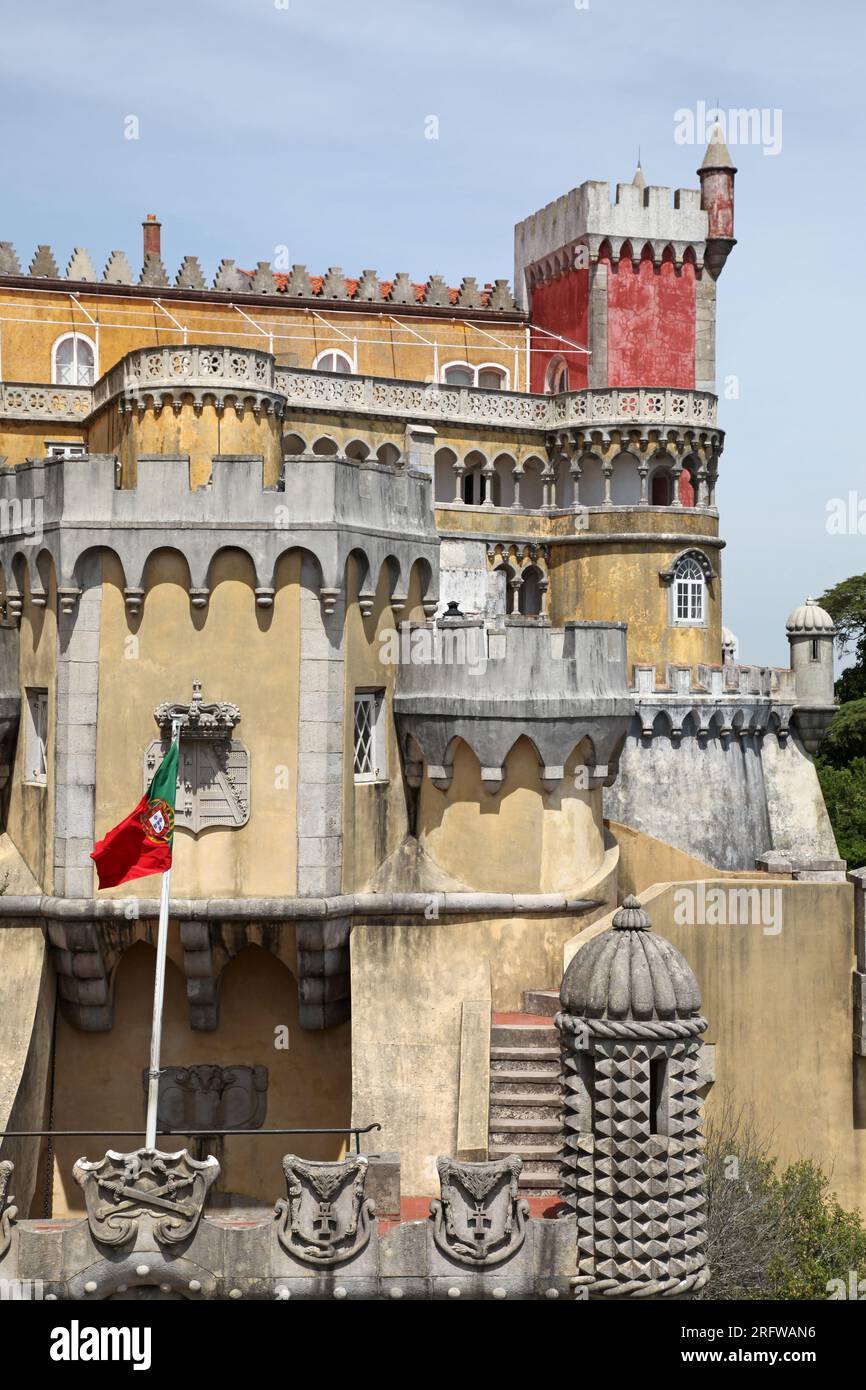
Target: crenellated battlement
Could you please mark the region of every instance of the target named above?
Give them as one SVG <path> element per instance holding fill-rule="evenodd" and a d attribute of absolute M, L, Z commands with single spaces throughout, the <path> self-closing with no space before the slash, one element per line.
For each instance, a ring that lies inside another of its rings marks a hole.
<path fill-rule="evenodd" d="M 0 279 L 64 282 L 88 288 L 98 285 L 163 290 L 181 290 L 233 301 L 237 296 L 268 297 L 288 301 L 347 301 L 356 305 L 422 306 L 434 310 L 452 310 L 515 315 L 516 306 L 506 278 L 480 284 L 474 276 L 463 277 L 459 286 L 449 286 L 442 276 L 432 274 L 424 281 L 413 281 L 406 272 L 399 272 L 388 280 L 369 267 L 356 276 L 346 276 L 340 267 L 330 267 L 325 274 L 308 273 L 306 265 L 294 264 L 289 271 L 274 270 L 268 261 L 259 261 L 254 271 L 238 267 L 234 259 L 224 258 L 209 284 L 195 255 L 185 255 L 172 281 L 158 251 L 145 250 L 137 278 L 130 260 L 122 250 L 112 250 L 100 277 L 86 248 L 76 247 L 63 273 L 51 245 L 38 245 L 26 270 L 12 241 L 0 241 Z"/>
<path fill-rule="evenodd" d="M 521 303 L 525 278 L 545 278 L 547 260 L 560 252 L 559 271 L 566 268 L 561 262 L 562 253 L 584 247 L 588 264 L 596 260 L 605 240 L 620 245 L 627 240 L 633 243 L 636 256 L 648 243 L 654 260 L 660 262 L 669 247 L 676 265 L 681 265 L 688 252 L 699 270 L 702 265 L 708 230 L 707 213 L 701 209 L 701 195 L 698 189 L 676 189 L 632 183 L 617 183 L 615 198 L 611 199 L 609 182 L 587 181 L 518 223 L 515 228 L 515 293 Z"/>
<path fill-rule="evenodd" d="M 280 556 L 296 548 L 312 553 L 319 565 L 325 611 L 331 611 L 344 586 L 347 557 L 355 553 L 362 568 L 362 589 L 375 588 L 380 572 L 387 566 L 394 595 L 405 594 L 410 571 L 417 560 L 424 561 L 425 599 L 434 612 L 439 543 L 433 519 L 430 474 L 407 466 L 310 455 L 287 459 L 277 485 L 267 486 L 262 455 L 214 455 L 209 480 L 202 486 L 192 485 L 189 455 L 139 456 L 134 486 L 121 486 L 116 456 L 105 454 L 73 459 L 32 459 L 17 468 L 0 467 L 0 508 L 7 523 L 0 539 L 0 563 L 5 577 L 8 615 L 20 616 L 25 570 L 31 595 L 46 595 L 45 556 L 53 562 L 62 609 L 71 612 L 80 591 L 79 569 L 85 553 L 102 548 L 114 553 L 123 568 L 127 606 L 135 614 L 143 604 L 146 563 L 155 550 L 168 547 L 179 551 L 188 563 L 193 606 L 206 605 L 213 557 L 228 545 L 246 552 L 255 570 L 256 602 L 262 608 L 272 604 Z"/>

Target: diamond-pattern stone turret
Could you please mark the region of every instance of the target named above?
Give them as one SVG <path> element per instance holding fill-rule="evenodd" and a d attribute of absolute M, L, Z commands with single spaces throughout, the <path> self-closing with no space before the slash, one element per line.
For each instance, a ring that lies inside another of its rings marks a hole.
<path fill-rule="evenodd" d="M 562 1200 L 577 1216 L 578 1283 L 597 1296 L 684 1296 L 706 1284 L 704 1169 L 700 1125 L 699 1037 L 706 1028 L 698 982 L 683 955 L 652 930 L 649 918 L 637 898 L 629 897 L 613 918 L 611 928 L 581 945 L 564 975 L 556 1024 L 561 1037 L 565 1142 L 562 1169 Z"/>

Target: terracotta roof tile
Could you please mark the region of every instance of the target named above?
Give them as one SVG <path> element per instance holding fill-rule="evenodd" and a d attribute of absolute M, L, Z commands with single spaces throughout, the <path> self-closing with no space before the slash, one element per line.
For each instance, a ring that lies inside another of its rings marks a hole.
<path fill-rule="evenodd" d="M 290 278 L 287 272 L 274 272 L 274 282 L 278 294 L 285 294 Z M 388 302 L 394 285 L 394 280 L 379 280 L 379 288 L 382 302 Z M 325 279 L 325 275 L 309 275 L 313 296 L 320 296 Z M 346 277 L 347 299 L 354 300 L 358 292 L 359 279 Z M 412 283 L 416 303 L 425 303 L 426 283 Z M 487 307 L 493 287 L 492 283 L 486 282 L 481 291 L 480 296 L 482 307 Z M 459 301 L 460 287 L 448 286 L 448 295 L 450 304 L 456 306 Z M 240 270 L 240 274 L 251 279 L 255 272 L 247 270 Z"/>

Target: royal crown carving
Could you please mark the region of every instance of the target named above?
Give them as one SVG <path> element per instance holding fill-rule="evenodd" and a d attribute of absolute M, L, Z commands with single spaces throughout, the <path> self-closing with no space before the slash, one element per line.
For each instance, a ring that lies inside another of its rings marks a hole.
<path fill-rule="evenodd" d="M 518 1180 L 523 1165 L 520 1156 L 512 1155 L 490 1162 L 460 1162 L 441 1156 L 437 1161 L 440 1183 L 440 1200 L 431 1201 L 434 1241 L 440 1252 L 458 1262 L 477 1267 L 490 1267 L 512 1257 L 524 1243 L 529 1206 L 518 1194 Z"/>
<path fill-rule="evenodd" d="M 311 1162 L 287 1154 L 282 1161 L 287 1185 L 287 1197 L 276 1203 L 277 1233 L 280 1244 L 286 1252 L 304 1261 L 323 1266 L 344 1262 L 362 1252 L 370 1240 L 376 1204 L 364 1195 L 368 1160 L 359 1155 L 339 1162 Z"/>
<path fill-rule="evenodd" d="M 240 721 L 242 715 L 237 705 L 228 701 L 204 702 L 202 698 L 202 682 L 193 680 L 193 694 L 189 704 L 163 702 L 154 710 L 154 718 L 163 733 L 170 736 L 175 720 L 181 724 L 181 738 L 200 738 L 226 739 Z"/>
<path fill-rule="evenodd" d="M 73 1167 L 73 1176 L 84 1192 L 89 1227 L 95 1242 L 114 1247 L 135 1240 L 142 1225 L 149 1227 L 149 1233 L 162 1245 L 177 1245 L 192 1236 L 201 1218 L 208 1190 L 219 1175 L 220 1165 L 215 1157 L 209 1156 L 203 1161 L 194 1160 L 186 1150 L 168 1153 L 144 1148 L 125 1154 L 109 1150 L 103 1159 L 93 1162 L 80 1158 Z"/>

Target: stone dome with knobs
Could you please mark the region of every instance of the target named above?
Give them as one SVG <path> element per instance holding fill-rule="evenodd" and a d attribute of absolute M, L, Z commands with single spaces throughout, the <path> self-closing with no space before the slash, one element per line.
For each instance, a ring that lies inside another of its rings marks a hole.
<path fill-rule="evenodd" d="M 593 1019 L 636 1021 L 691 1019 L 699 1014 L 701 1003 L 700 986 L 686 959 L 670 942 L 652 931 L 649 919 L 637 898 L 629 895 L 614 916 L 611 927 L 579 948 L 565 973 L 560 994 L 562 1007 L 570 1015 Z"/>

